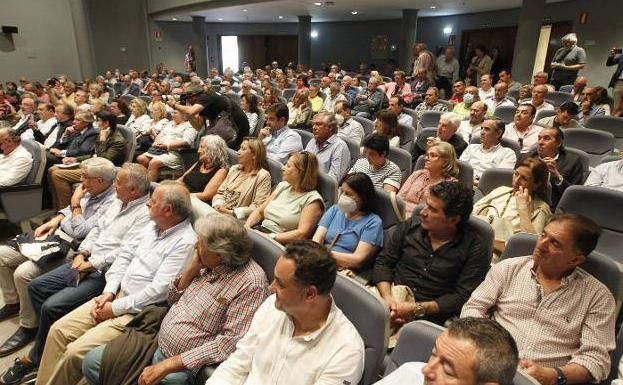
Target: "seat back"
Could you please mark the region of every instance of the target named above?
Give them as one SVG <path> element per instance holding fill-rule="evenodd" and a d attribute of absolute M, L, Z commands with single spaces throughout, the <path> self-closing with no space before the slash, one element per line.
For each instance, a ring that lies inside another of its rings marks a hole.
<path fill-rule="evenodd" d="M 406 108 L 403 108 L 403 112 L 408 115 L 412 117 L 412 125 L 414 129 L 417 129 L 418 121 L 417 112 L 416 114 L 415 110 L 408 108 L 404 107 Z"/>
<path fill-rule="evenodd" d="M 623 257 L 621 254 L 621 245 L 623 245 L 623 212 L 623 193 L 615 190 L 598 187 L 577 185 L 568 187 L 563 194 L 557 207 L 556 213 L 573 213 L 583 215 L 593 220 L 602 227 L 602 234 L 597 245 L 596 250 L 614 259 L 618 262 L 623 264 Z"/>
<path fill-rule="evenodd" d="M 580 267 L 592 275 L 606 286 L 610 291 L 615 299 L 616 305 L 616 314 L 619 314 L 623 300 L 623 265 L 620 265 L 611 258 L 597 251 L 594 251 L 587 256 L 585 261 Z M 520 233 L 515 234 L 507 241 L 505 251 L 500 255 L 500 260 L 517 257 L 533 255 L 532 254 L 537 242 L 537 238 L 536 234 Z"/>
<path fill-rule="evenodd" d="M 388 155 L 388 159 L 396 164 L 400 168 L 402 175 L 402 179 L 401 183 L 404 183 L 408 177 L 411 173 L 412 167 L 412 159 L 411 154 L 407 151 L 401 148 L 392 147 L 390 146 L 389 154 Z"/>
<path fill-rule="evenodd" d="M 437 337 L 446 329 L 441 326 L 425 320 L 416 320 L 405 325 L 401 328 L 399 337 L 393 350 L 386 361 L 384 376 L 392 372 L 400 366 L 408 362 L 428 362 Z"/>
<path fill-rule="evenodd" d="M 137 143 L 136 142 L 136 137 L 131 129 L 129 129 L 124 125 L 117 125 L 117 130 L 121 133 L 124 138 L 126 142 L 125 149 L 125 162 L 132 162 L 136 148 Z"/>
<path fill-rule="evenodd" d="M 398 209 L 398 214 L 391 203 L 391 193 L 375 187 L 376 199 L 376 208 L 374 212 L 381 218 L 384 230 L 386 230 L 403 221 L 405 216 L 405 203 L 396 195 L 396 205 Z"/>
<path fill-rule="evenodd" d="M 494 112 L 493 115 L 499 118 L 506 124 L 513 122 L 515 113 L 516 113 L 517 107 L 515 106 L 506 106 L 502 105 L 497 107 Z"/>
<path fill-rule="evenodd" d="M 438 99 L 438 103 L 443 104 L 445 105 L 448 111 L 452 111 L 454 107 L 453 103 L 448 100 L 442 99 Z"/>
<path fill-rule="evenodd" d="M 617 148 L 621 149 L 620 148 L 620 144 L 623 143 L 623 117 L 605 116 L 593 116 L 588 119 L 585 126 L 588 128 L 594 129 L 610 133 L 614 136 L 617 143 Z"/>
<path fill-rule="evenodd" d="M 579 149 L 570 147 L 565 147 L 565 151 L 575 154 L 578 156 L 582 165 L 583 173 L 583 177 L 582 182 L 583 184 L 590 172 L 589 167 L 590 163 L 590 159 L 589 155 L 585 152 Z"/>
<path fill-rule="evenodd" d="M 282 91 L 282 95 L 287 101 L 291 101 L 297 90 L 295 89 L 285 89 Z"/>
<path fill-rule="evenodd" d="M 545 98 L 551 102 L 554 106 L 554 107 L 558 107 L 565 102 L 574 100 L 573 99 L 573 95 L 567 92 L 555 91 L 551 91 L 546 94 Z"/>
<path fill-rule="evenodd" d="M 503 147 L 512 149 L 515 153 L 517 161 L 518 160 L 519 160 L 521 156 L 521 148 L 518 143 L 517 141 L 506 138 L 503 137 L 500 142 L 501 146 Z M 481 142 L 481 137 L 478 135 L 473 135 L 470 141 L 470 144 L 480 144 Z"/>
<path fill-rule="evenodd" d="M 424 111 L 422 114 L 418 124 L 421 129 L 433 127 L 437 128 L 441 115 L 445 113 L 441 111 Z"/>
<path fill-rule="evenodd" d="M 238 164 L 238 152 L 230 148 L 227 148 L 228 155 L 228 159 L 230 166 L 233 165 Z"/>
<path fill-rule="evenodd" d="M 338 188 L 338 182 L 331 176 L 322 172 L 318 172 L 318 176 L 317 191 L 322 197 L 325 205 L 325 209 L 327 209 L 337 202 Z"/>
<path fill-rule="evenodd" d="M 21 144 L 31 155 L 33 160 L 32 165 L 30 170 L 24 179 L 20 184 L 40 184 L 42 180 L 45 169 L 46 163 L 46 152 L 44 147 L 39 143 L 34 140 L 21 140 Z"/>
<path fill-rule="evenodd" d="M 501 186 L 512 186 L 512 180 L 514 172 L 514 169 L 500 168 L 491 168 L 484 170 L 479 181 L 478 188 L 474 197 L 474 202 L 477 202 L 481 198 L 489 193 L 494 189 Z M 549 204 L 551 204 L 552 190 L 552 185 L 548 178 L 545 190 L 545 197 L 542 198 Z"/>
<path fill-rule="evenodd" d="M 378 378 L 387 349 L 389 334 L 389 314 L 387 308 L 376 295 L 363 286 L 351 279 L 338 274 L 333 288 L 331 292 L 336 305 L 351 322 L 357 330 L 363 341 L 365 346 L 363 375 L 359 385 L 369 385 L 374 383 Z"/>
<path fill-rule="evenodd" d="M 119 98 L 122 100 L 129 106 L 129 105 L 133 99 L 134 101 L 135 96 L 128 94 L 127 95 L 123 95 Z"/>
<path fill-rule="evenodd" d="M 363 128 L 366 137 L 374 132 L 374 122 L 369 119 L 357 116 L 352 116 L 353 119 L 361 124 Z"/>
<path fill-rule="evenodd" d="M 361 155 L 360 143 L 359 143 L 355 140 L 354 139 L 341 137 L 342 140 L 347 144 L 350 154 L 350 165 L 352 166 Z"/>
<path fill-rule="evenodd" d="M 519 90 L 510 90 L 507 92 L 507 96 L 510 97 L 511 97 L 518 101 L 519 99 Z"/>
<path fill-rule="evenodd" d="M 255 230 L 248 230 L 248 233 L 253 243 L 251 253 L 251 257 L 265 272 L 269 282 L 271 282 L 274 278 L 274 268 L 279 257 L 284 254 L 285 248 L 277 242 L 272 240 Z"/>
<path fill-rule="evenodd" d="M 559 88 L 559 92 L 573 93 L 573 85 L 564 85 Z"/>
<path fill-rule="evenodd" d="M 459 168 L 459 174 L 457 179 L 461 184 L 470 189 L 474 188 L 473 187 L 473 169 L 471 165 L 467 162 L 461 160 L 457 160 L 457 164 Z M 414 171 L 423 169 L 425 164 L 425 156 L 421 155 L 417 160 L 415 164 Z"/>
<path fill-rule="evenodd" d="M 600 159 L 599 165 L 600 164 L 607 163 L 620 160 L 623 159 L 621 155 L 608 155 Z"/>
<path fill-rule="evenodd" d="M 254 137 L 255 135 L 256 137 L 259 132 L 265 125 L 266 118 L 264 110 L 262 108 L 258 108 L 259 114 L 258 112 L 258 117 L 256 125 L 254 129 Z"/>
<path fill-rule="evenodd" d="M 401 124 L 399 124 L 400 140 L 400 147 L 405 150 L 411 153 L 413 148 L 415 144 L 415 128 Z"/>
<path fill-rule="evenodd" d="M 306 148 L 308 142 L 314 139 L 314 137 L 312 133 L 308 131 L 300 129 L 292 129 L 300 135 L 302 142 L 303 148 Z"/>
<path fill-rule="evenodd" d="M 151 101 L 151 97 L 146 95 L 143 95 L 139 96 L 145 103 L 149 105 L 149 104 Z"/>
<path fill-rule="evenodd" d="M 282 181 L 282 169 L 283 165 L 278 161 L 274 159 L 270 158 L 268 158 L 269 172 L 271 176 L 271 188 L 275 189 L 274 188 L 275 186 Z"/>
<path fill-rule="evenodd" d="M 557 115 L 555 110 L 541 110 L 537 112 L 533 121 L 536 123 L 537 122 L 544 118 Z"/>
<path fill-rule="evenodd" d="M 584 151 L 589 154 L 602 156 L 610 154 L 614 147 L 614 135 L 608 132 L 584 128 L 569 128 L 564 130 L 565 138 L 565 146 L 577 148 Z"/>

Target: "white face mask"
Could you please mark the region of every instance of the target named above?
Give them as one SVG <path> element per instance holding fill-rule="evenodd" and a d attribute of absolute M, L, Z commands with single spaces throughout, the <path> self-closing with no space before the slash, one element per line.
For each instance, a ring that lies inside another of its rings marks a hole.
<path fill-rule="evenodd" d="M 352 198 L 345 195 L 346 194 L 341 194 L 338 200 L 337 204 L 340 209 L 345 213 L 347 214 L 351 214 L 357 211 L 357 205 L 356 201 Z"/>
<path fill-rule="evenodd" d="M 464 102 L 466 106 L 470 106 L 473 103 L 474 99 L 474 95 L 467 93 L 465 95 L 464 93 L 463 102 Z"/>

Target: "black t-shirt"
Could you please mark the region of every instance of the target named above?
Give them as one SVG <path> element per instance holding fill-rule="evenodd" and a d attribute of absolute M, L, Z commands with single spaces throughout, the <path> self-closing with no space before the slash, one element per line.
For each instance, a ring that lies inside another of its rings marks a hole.
<path fill-rule="evenodd" d="M 199 114 L 212 122 L 216 122 L 220 114 L 224 111 L 228 111 L 236 133 L 236 140 L 231 144 L 231 148 L 238 149 L 244 137 L 248 136 L 249 132 L 249 123 L 246 116 L 238 104 L 235 103 L 232 99 L 214 92 L 210 92 L 199 95 L 195 103 L 196 104 L 201 104 L 204 108 Z"/>

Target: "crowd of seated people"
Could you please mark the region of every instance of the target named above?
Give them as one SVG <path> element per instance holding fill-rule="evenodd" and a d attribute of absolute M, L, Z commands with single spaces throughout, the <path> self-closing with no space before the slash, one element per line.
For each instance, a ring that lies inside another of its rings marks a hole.
<path fill-rule="evenodd" d="M 411 320 L 426 319 L 442 325 L 456 316 L 494 317 L 499 324 L 479 325 L 507 331 L 517 344 L 520 367 L 544 385 L 564 376 L 570 385 L 605 379 L 609 374 L 609 353 L 614 347 L 614 301 L 607 289 L 580 267 L 597 242 L 600 227 L 583 216 L 551 216 L 568 186 L 583 184 L 588 173 L 575 152 L 565 149 L 565 129 L 584 126 L 590 117 L 616 113 L 602 87 L 585 84 L 574 99 L 555 108 L 546 100 L 551 87 L 540 73 L 516 100 L 507 90 L 522 90 L 508 69 L 486 74 L 486 53 L 477 52 L 471 86 L 455 77 L 452 50 L 436 61 L 424 46 L 415 51 L 422 57 L 409 74 L 397 69 L 392 82 L 376 73 L 347 74 L 336 65 L 321 75 L 291 68 L 244 69 L 241 73 L 212 71 L 210 80 L 166 70 L 146 77 L 135 71 L 76 83 L 62 75 L 42 85 L 27 81 L 10 92 L 20 103 L 12 103 L 0 92 L 0 187 L 22 184 L 29 173 L 33 157 L 22 142 L 39 142 L 46 150 L 44 188 L 56 213 L 31 235 L 22 234 L 0 248 L 1 289 L 5 304 L 0 310 L 0 321 L 19 315 L 19 327 L 0 347 L 0 356 L 10 355 L 34 340 L 31 351 L 0 376 L 1 384 L 16 384 L 36 377 L 36 384 L 77 384 L 84 376 L 89 384 L 122 382 L 190 384 L 203 366 L 222 363 L 207 383 L 265 382 L 280 375 L 298 383 L 310 384 L 324 380 L 357 383 L 363 374 L 363 340 L 329 295 L 338 271 L 365 283 L 385 303 L 394 333 Z M 442 111 L 435 132 L 416 136 L 412 164 L 424 155 L 423 168 L 406 175 L 392 159 L 405 134 L 400 127 L 414 127 L 426 111 Z M 572 298 L 575 290 L 590 290 L 594 297 L 583 299 L 561 332 L 547 312 L 534 317 L 541 334 L 524 325 L 523 315 L 543 301 L 575 303 L 552 295 Z M 498 187 L 475 202 L 472 187 L 459 183 L 459 158 L 474 170 L 474 189 L 485 171 L 492 168 L 513 170 L 512 184 Z M 250 253 L 249 230 L 285 246 L 270 284 Z M 585 184 L 623 190 L 622 159 L 592 168 Z M 539 236 L 532 256 L 497 262 L 510 236 L 520 232 Z M 18 246 L 39 237 L 63 246 L 44 261 L 35 262 Z M 385 234 L 380 205 L 388 204 L 379 189 L 405 204 L 397 225 Z M 305 336 L 279 368 L 265 363 L 282 352 L 291 336 Z M 487 220 L 495 233 L 491 255 L 471 216 Z M 326 176 L 339 187 L 332 207 L 327 206 L 319 185 Z M 506 126 L 494 111 L 501 106 L 516 106 L 514 120 Z M 126 130 L 135 135 L 137 151 L 128 163 Z M 466 338 L 451 325 L 441 339 Z M 199 204 L 210 208 L 206 217 L 196 218 L 192 213 Z M 132 329 L 151 330 L 143 339 L 131 340 Z M 514 299 L 508 288 L 515 287 L 531 296 Z M 295 91 L 286 105 L 279 97 L 284 90 Z M 554 110 L 553 115 L 534 121 L 538 111 Z M 431 378 L 436 364 L 429 362 L 422 372 Z M 445 66 L 442 80 L 434 72 L 436 62 Z M 362 145 L 356 155 L 343 139 Z M 443 86 L 448 102 L 440 102 L 438 86 Z M 503 139 L 520 148 L 520 160 Z M 294 128 L 310 131 L 311 139 L 296 132 Z M 470 348 L 484 349 L 472 339 Z"/>

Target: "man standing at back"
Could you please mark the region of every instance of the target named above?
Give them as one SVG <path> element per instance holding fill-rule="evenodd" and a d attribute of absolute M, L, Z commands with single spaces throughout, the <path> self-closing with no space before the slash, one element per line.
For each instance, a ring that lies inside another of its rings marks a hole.
<path fill-rule="evenodd" d="M 337 270 L 335 261 L 324 247 L 311 240 L 288 243 L 284 254 L 278 260 L 274 269 L 274 279 L 269 288 L 274 294 L 261 305 L 255 315 L 248 333 L 238 343 L 236 351 L 223 363 L 207 381 L 205 385 L 258 384 L 289 385 L 336 384 L 357 384 L 362 377 L 364 365 L 364 344 L 356 329 L 336 305 L 330 293 L 336 279 Z"/>

